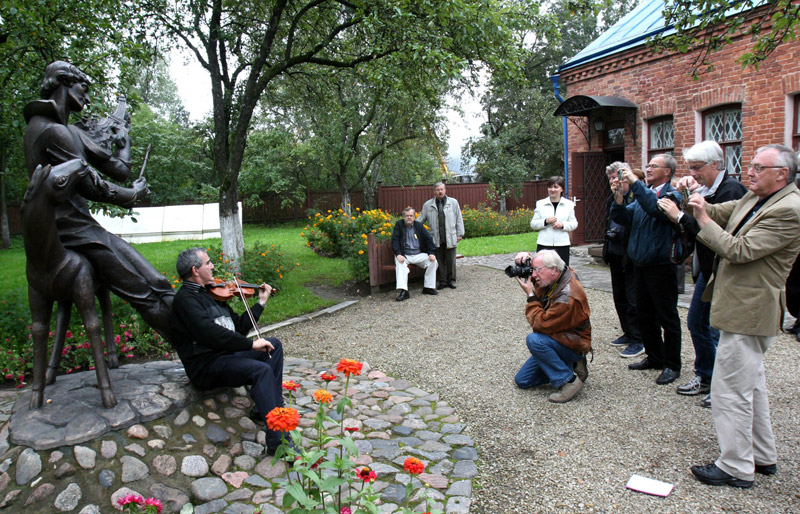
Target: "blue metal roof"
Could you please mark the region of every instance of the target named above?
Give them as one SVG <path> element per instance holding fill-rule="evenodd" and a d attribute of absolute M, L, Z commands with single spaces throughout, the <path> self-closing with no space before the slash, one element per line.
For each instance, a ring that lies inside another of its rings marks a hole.
<path fill-rule="evenodd" d="M 660 33 L 670 34 L 673 30 L 672 26 L 666 26 L 662 13 L 665 4 L 664 0 L 642 0 L 639 5 L 567 62 L 559 67 L 559 72 L 595 60 L 645 44 L 647 38 Z"/>

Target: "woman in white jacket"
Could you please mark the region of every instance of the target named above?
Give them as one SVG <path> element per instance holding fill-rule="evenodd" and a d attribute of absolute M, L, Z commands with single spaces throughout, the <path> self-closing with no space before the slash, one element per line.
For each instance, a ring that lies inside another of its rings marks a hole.
<path fill-rule="evenodd" d="M 569 265 L 570 238 L 568 233 L 577 228 L 578 224 L 574 211 L 575 203 L 561 196 L 565 189 L 565 183 L 562 177 L 555 176 L 548 179 L 547 185 L 549 197 L 541 200 L 537 201 L 533 217 L 530 223 L 531 228 L 539 233 L 537 240 L 537 251 L 549 249 L 555 250 L 566 264 Z"/>

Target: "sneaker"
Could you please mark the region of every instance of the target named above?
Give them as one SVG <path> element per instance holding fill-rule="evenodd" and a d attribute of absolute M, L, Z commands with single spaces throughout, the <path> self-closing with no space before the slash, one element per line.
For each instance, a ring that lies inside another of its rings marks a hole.
<path fill-rule="evenodd" d="M 632 340 L 628 339 L 626 335 L 623 335 L 618 338 L 614 340 L 609 343 L 611 346 L 618 347 L 625 347 L 631 344 Z"/>
<path fill-rule="evenodd" d="M 583 383 L 579 377 L 575 376 L 574 382 L 568 382 L 561 386 L 558 392 L 551 394 L 548 398 L 550 402 L 559 403 L 566 403 L 573 399 L 583 388 Z"/>
<path fill-rule="evenodd" d="M 711 398 L 710 394 L 707 394 L 702 400 L 700 404 L 701 407 L 706 408 L 711 408 Z"/>
<path fill-rule="evenodd" d="M 707 394 L 710 390 L 710 383 L 704 380 L 699 376 L 695 375 L 689 382 L 676 388 L 676 393 L 683 395 L 690 395 Z"/>
<path fill-rule="evenodd" d="M 581 381 L 585 383 L 589 375 L 586 356 L 579 361 L 574 364 L 574 369 L 575 373 Z"/>
<path fill-rule="evenodd" d="M 643 343 L 638 342 L 634 342 L 629 344 L 627 348 L 620 353 L 620 356 L 624 358 L 631 358 L 636 357 L 642 355 L 645 351 Z"/>

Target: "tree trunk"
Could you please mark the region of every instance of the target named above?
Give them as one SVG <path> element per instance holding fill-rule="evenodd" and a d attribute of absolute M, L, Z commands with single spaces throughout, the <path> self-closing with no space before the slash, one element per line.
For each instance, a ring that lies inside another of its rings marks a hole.
<path fill-rule="evenodd" d="M 244 244 L 242 226 L 239 220 L 238 197 L 234 188 L 233 194 L 221 188 L 219 209 L 220 215 L 220 230 L 222 238 L 222 250 L 231 261 L 235 269 L 239 269 L 244 252 Z"/>
<path fill-rule="evenodd" d="M 337 175 L 337 183 L 341 197 L 341 208 L 346 215 L 349 216 L 351 215 L 351 197 L 345 174 L 346 170 L 341 168 L 340 171 Z"/>
<path fill-rule="evenodd" d="M 4 144 L 0 149 L 0 232 L 2 232 L 2 248 L 9 248 L 11 244 L 10 232 L 8 218 L 5 185 L 6 161 L 6 148 Z"/>
<path fill-rule="evenodd" d="M 507 210 L 506 195 L 501 195 L 499 200 L 500 204 L 499 207 L 500 213 L 505 214 L 507 213 Z"/>

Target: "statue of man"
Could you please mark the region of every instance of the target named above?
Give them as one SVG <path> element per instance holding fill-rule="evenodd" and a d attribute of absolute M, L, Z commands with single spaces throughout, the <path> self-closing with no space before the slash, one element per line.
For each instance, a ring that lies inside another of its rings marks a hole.
<path fill-rule="evenodd" d="M 131 304 L 148 324 L 165 337 L 170 338 L 170 314 L 174 292 L 168 280 L 128 243 L 104 229 L 91 217 L 86 199 L 129 207 L 149 194 L 146 181 L 143 177 L 136 180 L 130 189 L 98 178 L 83 181 L 69 200 L 57 206 L 56 223 L 62 245 L 88 257 L 100 281 L 116 294 Z M 80 112 L 89 101 L 88 94 L 90 82 L 87 76 L 76 67 L 66 62 L 56 61 L 47 66 L 41 89 L 41 99 L 29 103 L 24 110 L 27 127 L 24 138 L 26 165 L 30 176 L 38 165 L 57 165 L 76 158 L 82 159 L 102 174 L 118 181 L 126 181 L 130 174 L 130 140 L 126 127 L 116 127 L 110 146 L 95 140 L 84 129 L 68 123 L 70 112 Z"/>

